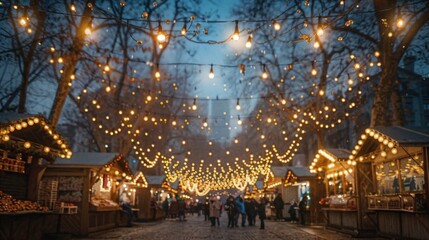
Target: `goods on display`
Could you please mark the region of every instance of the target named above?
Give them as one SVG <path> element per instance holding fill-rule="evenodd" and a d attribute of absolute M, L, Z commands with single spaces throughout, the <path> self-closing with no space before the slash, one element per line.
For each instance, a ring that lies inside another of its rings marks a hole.
<path fill-rule="evenodd" d="M 2 192 L 1 190 L 0 193 L 0 212 L 3 213 L 13 213 L 17 212 L 34 211 L 38 211 L 45 212 L 49 210 L 47 209 L 49 208 L 40 206 L 39 204 L 34 202 L 23 200 L 18 200 L 14 198 L 10 195 Z"/>

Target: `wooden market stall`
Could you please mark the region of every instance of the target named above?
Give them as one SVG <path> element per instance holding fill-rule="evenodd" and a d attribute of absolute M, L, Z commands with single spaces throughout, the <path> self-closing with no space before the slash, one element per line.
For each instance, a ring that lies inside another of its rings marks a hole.
<path fill-rule="evenodd" d="M 372 181 L 358 183 L 363 189 L 359 191 L 360 203 L 364 211 L 372 212 L 376 215 L 375 222 L 378 236 L 405 239 L 427 239 L 429 235 L 429 210 L 427 200 L 429 196 L 428 186 L 429 168 L 429 136 L 421 132 L 401 127 L 377 127 L 373 129 L 368 129 L 362 135 L 350 157 L 354 161 L 365 164 L 365 177 Z M 361 217 L 366 216 L 361 213 Z"/>
<path fill-rule="evenodd" d="M 36 203 L 39 184 L 40 180 L 47 165 L 53 163 L 57 156 L 70 157 L 71 152 L 66 142 L 50 123 L 42 116 L 36 115 L 9 113 L 0 114 L 0 239 L 43 239 L 45 233 L 56 232 L 55 225 L 44 224 L 50 219 L 54 221 L 59 216 Z M 26 231 L 19 231 L 24 228 Z"/>
<path fill-rule="evenodd" d="M 286 196 L 285 201 L 286 205 L 285 209 L 288 210 L 292 201 L 296 201 L 297 205 L 306 193 L 308 197 L 308 204 L 309 218 L 309 222 L 313 224 L 321 223 L 323 220 L 322 214 L 319 214 L 321 209 L 320 205 L 318 201 L 325 196 L 325 191 L 322 180 L 315 174 L 310 172 L 307 167 L 300 167 L 288 167 L 284 179 L 284 185 Z M 285 216 L 289 216 L 289 214 Z"/>
<path fill-rule="evenodd" d="M 326 226 L 331 229 L 356 236 L 374 236 L 375 232 L 375 227 L 373 223 L 375 217 L 372 213 L 362 210 L 366 207 L 365 202 L 359 200 L 364 199 L 361 192 L 366 190 L 371 187 L 368 183 L 369 179 L 365 175 L 368 171 L 368 166 L 361 162 L 354 161 L 349 159 L 351 152 L 345 149 L 335 149 L 330 148 L 326 149 L 319 149 L 310 167 L 310 171 L 318 174 L 318 176 L 324 179 L 326 195 L 326 198 L 320 200 L 320 204 L 326 216 Z"/>
<path fill-rule="evenodd" d="M 116 153 L 78 152 L 70 159 L 58 158 L 55 164 L 49 165 L 42 179 L 39 195 L 39 202 L 53 209 L 62 206 L 77 207 L 77 214 L 63 216 L 58 223 L 59 232 L 71 233 L 79 235 L 86 235 L 90 233 L 126 224 L 126 218 L 118 205 L 119 197 L 123 192 L 129 196 L 133 189 L 129 189 L 123 184 L 132 179 L 130 170 L 122 155 Z"/>
<path fill-rule="evenodd" d="M 165 175 L 155 175 L 151 176 L 145 176 L 148 184 L 148 188 L 137 188 L 136 195 L 136 200 L 137 204 L 136 206 L 139 210 L 138 214 L 138 218 L 142 220 L 153 220 L 162 219 L 164 216 L 161 206 L 163 201 L 167 198 L 171 198 L 178 193 L 177 189 L 172 188 Z M 156 202 L 156 207 L 150 205 L 153 200 Z"/>

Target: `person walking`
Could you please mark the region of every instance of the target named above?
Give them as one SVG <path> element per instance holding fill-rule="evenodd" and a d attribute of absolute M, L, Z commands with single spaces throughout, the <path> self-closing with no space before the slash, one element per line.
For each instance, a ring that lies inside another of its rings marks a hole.
<path fill-rule="evenodd" d="M 185 220 L 185 216 L 186 204 L 184 200 L 180 198 L 178 200 L 178 213 L 179 221 L 183 221 Z"/>
<path fill-rule="evenodd" d="M 166 219 L 168 218 L 169 210 L 168 212 L 169 208 L 169 204 L 167 196 L 164 201 L 162 203 L 162 207 L 164 214 L 164 218 Z"/>
<path fill-rule="evenodd" d="M 237 207 L 234 200 L 234 197 L 230 195 L 227 200 L 224 208 L 227 212 L 228 220 L 228 228 L 234 228 L 235 224 L 235 216 L 237 211 Z"/>
<path fill-rule="evenodd" d="M 303 197 L 298 206 L 299 210 L 300 223 L 301 225 L 305 225 L 306 219 L 306 213 L 308 198 L 306 192 L 303 196 Z"/>
<path fill-rule="evenodd" d="M 205 217 L 205 221 L 211 220 L 210 219 L 210 210 L 209 201 L 207 198 L 206 200 L 202 208 L 203 208 L 203 213 Z"/>
<path fill-rule="evenodd" d="M 170 210 L 169 208 L 170 215 L 172 219 L 176 219 L 178 214 L 178 203 L 176 197 L 173 197 L 170 205 Z"/>
<path fill-rule="evenodd" d="M 152 197 L 150 203 L 150 208 L 152 215 L 152 220 L 156 220 L 157 211 L 158 205 L 156 200 L 155 197 Z"/>
<path fill-rule="evenodd" d="M 261 197 L 260 202 L 258 205 L 258 213 L 260 221 L 260 229 L 265 229 L 265 226 L 264 221 L 266 218 L 266 210 L 265 212 L 266 204 L 266 199 Z"/>
<path fill-rule="evenodd" d="M 122 209 L 122 210 L 127 216 L 127 227 L 132 227 L 132 220 L 133 216 L 132 209 L 130 202 L 130 200 L 125 192 L 121 194 L 120 201 L 120 205 Z"/>
<path fill-rule="evenodd" d="M 253 198 L 251 199 L 246 199 L 245 202 L 245 209 L 247 217 L 248 223 L 249 226 L 253 226 L 255 225 L 254 218 L 256 214 L 256 207 L 254 203 Z"/>
<path fill-rule="evenodd" d="M 220 220 L 219 222 L 220 212 L 220 204 L 217 198 L 215 197 L 213 197 L 210 202 L 209 206 L 210 208 L 210 212 L 211 226 L 216 226 L 216 222 L 219 227 L 220 225 Z"/>
<path fill-rule="evenodd" d="M 243 227 L 245 226 L 246 218 L 246 212 L 244 203 L 243 198 L 239 196 L 237 200 L 236 199 L 236 204 L 238 209 L 239 215 L 241 215 L 242 222 L 241 225 Z M 238 228 L 238 215 L 236 218 L 236 225 Z"/>
<path fill-rule="evenodd" d="M 294 201 L 292 201 L 291 205 L 288 210 L 288 212 L 290 215 L 291 223 L 295 223 L 297 222 L 296 211 L 297 203 Z"/>
<path fill-rule="evenodd" d="M 283 220 L 283 216 L 284 202 L 282 198 L 281 193 L 278 193 L 274 200 L 274 205 L 276 213 L 276 221 L 281 221 Z"/>

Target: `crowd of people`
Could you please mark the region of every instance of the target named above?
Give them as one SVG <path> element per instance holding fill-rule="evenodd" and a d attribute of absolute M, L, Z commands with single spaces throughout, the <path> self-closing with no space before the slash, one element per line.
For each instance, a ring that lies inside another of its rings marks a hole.
<path fill-rule="evenodd" d="M 285 203 L 280 193 L 271 202 L 264 197 L 257 200 L 253 198 L 247 198 L 245 199 L 241 196 L 235 197 L 231 195 L 227 198 L 225 202 L 221 203 L 220 197 L 207 198 L 205 203 L 193 202 L 186 202 L 178 196 L 173 197 L 169 199 L 166 198 L 162 203 L 162 210 L 163 208 L 165 218 L 176 219 L 180 221 L 186 221 L 186 213 L 192 214 L 196 213 L 199 217 L 203 213 L 205 221 L 209 221 L 212 226 L 220 226 L 220 218 L 223 211 L 227 215 L 228 221 L 227 228 L 234 228 L 248 226 L 256 226 L 256 220 L 259 219 L 260 223 L 260 229 L 264 229 L 266 225 L 264 221 L 267 217 L 266 209 L 268 204 L 274 205 L 275 213 L 275 221 L 284 221 L 285 219 L 283 213 Z M 297 212 L 298 210 L 300 223 L 305 226 L 306 210 L 308 202 L 308 198 L 305 193 L 299 204 L 293 201 L 288 210 L 290 217 L 290 221 L 293 223 L 298 223 Z"/>

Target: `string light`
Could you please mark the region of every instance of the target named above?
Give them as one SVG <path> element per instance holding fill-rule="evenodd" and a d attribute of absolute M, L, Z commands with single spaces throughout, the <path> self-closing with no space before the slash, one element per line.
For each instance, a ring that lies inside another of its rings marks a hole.
<path fill-rule="evenodd" d="M 195 110 L 193 111 L 197 110 L 196 100 L 195 98 L 192 106 L 192 110 Z"/>
<path fill-rule="evenodd" d="M 156 65 L 155 77 L 158 81 L 159 80 L 161 76 L 159 69 L 159 64 Z"/>
<path fill-rule="evenodd" d="M 400 9 L 398 9 L 398 14 L 397 18 L 396 25 L 398 28 L 402 28 L 404 25 L 404 20 L 402 18 Z"/>
<path fill-rule="evenodd" d="M 212 79 L 214 78 L 214 74 L 213 65 L 212 63 L 210 69 L 209 74 L 209 78 Z"/>
<path fill-rule="evenodd" d="M 239 101 L 239 98 L 237 99 L 236 110 L 240 110 L 241 108 Z"/>
<path fill-rule="evenodd" d="M 162 28 L 161 21 L 158 21 L 158 30 L 157 39 L 160 44 L 161 45 L 159 46 L 164 46 L 162 45 L 161 44 L 164 43 L 166 41 L 166 37 L 165 33 L 164 33 Z M 159 47 L 161 48 L 163 47 L 161 47 Z"/>
<path fill-rule="evenodd" d="M 275 20 L 274 19 L 273 24 L 274 30 L 279 31 L 281 28 L 281 24 Z"/>
<path fill-rule="evenodd" d="M 318 18 L 318 23 L 317 30 L 316 32 L 317 36 L 321 36 L 325 33 L 324 32 L 322 21 L 320 15 Z"/>
<path fill-rule="evenodd" d="M 252 47 L 252 35 L 249 35 L 249 36 L 245 44 L 245 47 L 249 49 Z"/>
<path fill-rule="evenodd" d="M 235 28 L 234 32 L 232 36 L 232 39 L 236 41 L 239 40 L 239 32 L 238 25 L 238 21 L 236 21 L 235 24 Z"/>
<path fill-rule="evenodd" d="M 187 31 L 187 24 L 185 20 L 184 22 L 184 26 L 182 28 L 181 33 L 184 37 L 186 35 Z"/>
<path fill-rule="evenodd" d="M 266 69 L 266 65 L 264 64 L 263 64 L 263 68 L 262 77 L 263 79 L 267 79 L 268 78 L 268 74 Z"/>
<path fill-rule="evenodd" d="M 84 32 L 86 36 L 90 36 L 92 33 L 92 24 L 93 18 L 92 16 L 87 26 L 84 31 Z"/>
<path fill-rule="evenodd" d="M 313 76 L 317 75 L 317 70 L 315 66 L 315 61 L 313 61 L 312 64 L 312 68 L 311 73 Z"/>

